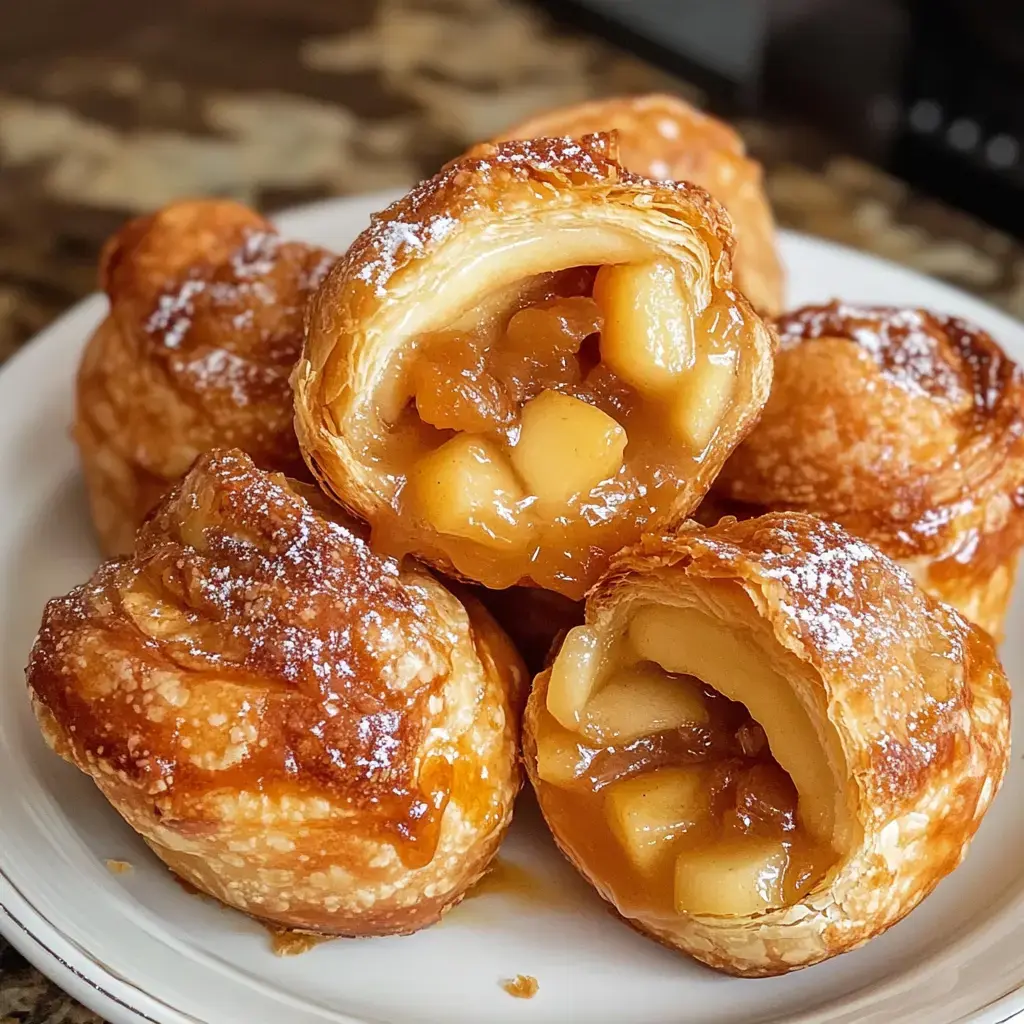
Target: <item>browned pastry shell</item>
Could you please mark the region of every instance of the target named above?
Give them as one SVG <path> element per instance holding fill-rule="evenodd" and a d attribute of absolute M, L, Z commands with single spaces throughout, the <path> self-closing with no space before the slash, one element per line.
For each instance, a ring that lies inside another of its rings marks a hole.
<path fill-rule="evenodd" d="M 773 335 L 731 283 L 732 240 L 728 217 L 720 205 L 700 187 L 685 183 L 649 181 L 624 169 L 617 160 L 612 136 L 595 135 L 576 140 L 541 139 L 478 147 L 474 155 L 461 157 L 377 216 L 332 269 L 311 304 L 305 347 L 294 375 L 296 432 L 308 464 L 325 491 L 376 529 L 396 522 L 414 541 L 407 550 L 446 573 L 472 582 L 480 579 L 425 525 L 399 509 L 406 477 L 374 452 L 391 429 L 385 409 L 396 415 L 408 396 L 397 382 L 401 369 L 416 361 L 418 338 L 448 327 L 525 280 L 550 271 L 660 259 L 680 268 L 691 298 L 703 311 L 714 301 L 734 333 L 739 354 L 732 400 L 704 455 L 688 466 L 688 476 L 648 527 L 685 519 L 705 494 L 726 457 L 754 423 L 770 387 Z M 613 552 L 591 546 L 586 553 L 591 567 L 580 576 L 543 582 L 531 577 L 529 558 L 493 587 L 523 583 L 553 588 L 574 599 L 582 596 Z M 565 550 L 567 564 L 582 562 L 582 552 Z"/>
<path fill-rule="evenodd" d="M 250 453 L 260 467 L 306 476 L 293 432 L 289 376 L 301 348 L 305 302 L 332 264 L 331 254 L 317 248 L 282 240 L 269 222 L 253 211 L 227 199 L 177 202 L 152 215 L 132 220 L 107 243 L 101 259 L 100 282 L 109 299 L 110 312 L 87 345 L 78 373 L 74 432 L 80 451 L 94 523 L 106 554 L 130 552 L 136 528 L 164 493 L 183 475 L 198 454 L 216 447 L 238 447 Z"/>
<path fill-rule="evenodd" d="M 1012 589 L 1018 552 L 1024 540 L 1024 374 L 987 333 L 957 318 L 914 309 L 857 307 L 835 302 L 827 306 L 802 308 L 776 321 L 781 341 L 772 393 L 758 426 L 728 461 L 713 490 L 724 511 L 751 516 L 770 509 L 799 509 L 835 520 L 903 564 L 923 587 L 999 637 Z"/>
<path fill-rule="evenodd" d="M 776 248 L 773 215 L 764 190 L 761 164 L 748 157 L 742 139 L 732 127 L 671 95 L 651 94 L 638 96 L 600 99 L 542 113 L 503 132 L 499 139 L 521 139 L 556 136 L 576 137 L 597 132 L 617 131 L 622 164 L 630 170 L 656 180 L 691 181 L 706 189 L 728 209 L 737 237 L 735 271 L 737 286 L 760 312 L 775 315 L 783 309 L 784 275 Z"/>
<path fill-rule="evenodd" d="M 778 975 L 856 948 L 900 920 L 959 864 L 1004 775 L 1009 756 L 1010 690 L 990 637 L 917 587 L 909 574 L 865 542 L 814 516 L 778 512 L 742 522 L 728 517 L 707 531 L 692 524 L 674 536 L 649 540 L 643 548 L 624 553 L 587 599 L 587 625 L 599 636 L 620 636 L 638 610 L 649 607 L 698 610 L 732 635 L 737 649 L 748 645 L 762 664 L 781 676 L 808 716 L 810 727 L 835 793 L 832 839 L 835 865 L 797 903 L 746 917 L 671 913 L 629 921 L 642 931 L 727 973 L 748 976 Z M 526 765 L 558 844 L 601 894 L 611 900 L 611 881 L 588 869 L 586 844 L 573 848 L 548 810 L 550 787 L 537 776 L 536 743 L 550 672 L 536 679 L 523 724 Z M 701 636 L 679 634 L 674 657 L 700 660 Z M 785 767 L 787 735 L 773 734 L 771 722 L 762 721 L 774 754 Z M 732 672 L 729 683 L 754 704 L 757 681 Z"/>
<path fill-rule="evenodd" d="M 519 784 L 517 726 L 525 670 L 504 634 L 476 601 L 459 602 L 425 570 L 376 556 L 348 523 L 330 514 L 315 489 L 257 469 L 249 457 L 235 450 L 204 454 L 140 530 L 133 555 L 104 564 L 88 583 L 49 603 L 26 671 L 30 695 L 42 732 L 55 751 L 89 775 L 114 807 L 178 876 L 235 908 L 278 925 L 334 935 L 407 933 L 432 923 L 484 872 L 509 822 Z"/>

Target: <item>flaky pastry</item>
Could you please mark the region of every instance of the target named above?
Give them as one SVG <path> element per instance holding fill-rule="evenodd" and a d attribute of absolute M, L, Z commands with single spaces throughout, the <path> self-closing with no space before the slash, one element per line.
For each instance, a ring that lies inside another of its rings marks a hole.
<path fill-rule="evenodd" d="M 723 971 L 752 977 L 785 973 L 857 947 L 901 919 L 957 866 L 1001 782 L 1009 758 L 1009 689 L 989 635 L 919 589 L 907 572 L 840 526 L 802 513 L 778 513 L 742 522 L 728 517 L 706 532 L 694 525 L 621 556 L 587 598 L 587 623 L 569 633 L 550 671 L 537 676 L 524 719 L 525 760 L 546 819 L 561 849 L 617 911 L 638 929 Z"/>
<path fill-rule="evenodd" d="M 261 471 L 240 451 L 216 451 L 203 456 L 139 531 L 134 555 L 105 563 L 88 583 L 48 603 L 26 674 L 38 723 L 52 748 L 91 777 L 107 799 L 170 868 L 189 883 L 244 912 L 285 927 L 351 936 L 408 933 L 436 921 L 486 869 L 510 818 L 518 785 L 518 718 L 525 671 L 506 637 L 476 601 L 460 602 L 425 570 L 378 557 L 347 523 L 331 515 L 314 487 Z"/>
<path fill-rule="evenodd" d="M 296 431 L 306 460 L 326 491 L 373 526 L 375 539 L 390 551 L 413 553 L 451 574 L 495 588 L 526 582 L 578 600 L 603 569 L 609 556 L 653 525 L 684 519 L 701 499 L 725 459 L 754 422 L 770 388 L 773 336 L 731 283 L 731 233 L 722 207 L 696 185 L 650 182 L 620 168 L 611 136 L 504 143 L 461 158 L 378 216 L 331 271 L 312 304 L 304 354 L 295 372 Z"/>
<path fill-rule="evenodd" d="M 743 516 L 773 509 L 802 509 L 832 519 L 901 562 L 926 589 L 999 638 L 1024 534 L 1024 376 L 987 333 L 959 319 L 914 309 L 866 308 L 834 304 L 798 310 L 777 321 L 781 343 L 772 395 L 756 429 L 727 463 L 713 491 L 723 510 Z"/>
<path fill-rule="evenodd" d="M 79 446 L 95 526 L 106 554 L 130 552 L 137 527 L 171 485 L 178 481 L 198 454 L 216 447 L 238 447 L 250 453 L 260 467 L 306 476 L 292 428 L 292 402 L 288 379 L 301 347 L 305 303 L 334 260 L 325 250 L 282 240 L 264 217 L 233 201 L 206 200 L 175 203 L 152 215 L 131 221 L 108 242 L 101 257 L 100 280 L 110 302 L 110 313 L 89 342 L 78 373 L 74 433 Z"/>
<path fill-rule="evenodd" d="M 775 245 L 774 219 L 764 189 L 761 165 L 747 156 L 743 141 L 732 127 L 673 96 L 660 94 L 594 100 L 541 114 L 502 133 L 501 140 L 557 136 L 578 137 L 589 133 L 617 131 L 622 164 L 632 171 L 656 180 L 692 181 L 709 191 L 729 212 L 736 234 L 735 278 L 738 287 L 761 313 L 778 314 L 783 308 L 784 276 Z"/>

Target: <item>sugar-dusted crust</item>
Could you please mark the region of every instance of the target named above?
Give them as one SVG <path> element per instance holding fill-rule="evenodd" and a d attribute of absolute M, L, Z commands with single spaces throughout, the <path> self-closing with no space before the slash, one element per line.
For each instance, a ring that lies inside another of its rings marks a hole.
<path fill-rule="evenodd" d="M 761 165 L 747 156 L 742 139 L 729 125 L 700 111 L 678 98 L 664 93 L 594 100 L 545 112 L 502 133 L 499 139 L 524 139 L 555 136 L 577 137 L 597 132 L 617 131 L 622 165 L 632 171 L 656 180 L 692 181 L 708 191 L 729 210 L 737 238 L 735 273 L 737 286 L 760 312 L 775 315 L 783 309 L 784 275 L 775 246 L 775 228 L 771 209 L 764 191 Z"/>
<path fill-rule="evenodd" d="M 676 915 L 672 922 L 631 920 L 638 929 L 725 972 L 755 977 L 785 973 L 857 947 L 907 915 L 959 862 L 1002 780 L 1009 758 L 1010 690 L 989 636 L 917 587 L 907 573 L 875 549 L 832 524 L 802 513 L 779 513 L 741 522 L 728 517 L 708 531 L 694 525 L 623 555 L 587 599 L 587 622 L 600 631 L 616 631 L 638 605 L 652 603 L 714 611 L 743 644 L 752 631 L 770 639 L 769 659 L 786 677 L 821 735 L 838 737 L 829 759 L 849 821 L 836 832 L 837 864 L 798 904 L 747 918 Z M 526 763 L 544 809 L 546 785 L 536 778 L 536 726 L 546 693 L 546 675 L 541 675 L 530 697 L 524 727 Z M 588 879 L 607 899 L 609 889 L 600 877 Z M 580 866 L 549 820 L 564 851 Z"/>
<path fill-rule="evenodd" d="M 341 935 L 404 933 L 431 924 L 483 873 L 507 826 L 518 787 L 518 716 L 525 675 L 517 654 L 486 612 L 469 598 L 463 605 L 426 571 L 376 556 L 349 524 L 329 514 L 315 489 L 260 470 L 240 451 L 205 454 L 141 529 L 133 556 L 104 564 L 88 583 L 49 603 L 27 669 L 27 682 L 37 718 L 51 747 L 86 773 L 162 859 L 185 880 L 240 910 L 284 926 Z"/>
<path fill-rule="evenodd" d="M 727 463 L 714 489 L 727 511 L 746 516 L 770 509 L 800 509 L 834 519 L 903 563 L 925 587 L 998 636 L 1012 587 L 1018 551 L 1024 540 L 1024 375 L 987 333 L 959 319 L 913 309 L 857 307 L 834 303 L 799 310 L 777 320 L 780 342 L 773 392 L 757 427 Z"/>
<path fill-rule="evenodd" d="M 126 224 L 107 244 L 101 257 L 100 282 L 110 301 L 110 312 L 87 346 L 78 374 L 75 426 L 95 524 L 107 554 L 130 552 L 136 527 L 169 487 L 179 479 L 199 453 L 218 446 L 243 448 L 264 468 L 306 475 L 293 433 L 289 375 L 301 349 L 305 301 L 325 275 L 334 258 L 325 250 L 282 241 L 268 221 L 240 204 L 224 200 L 180 202 Z"/>
<path fill-rule="evenodd" d="M 375 525 L 394 511 L 404 480 L 367 453 L 388 431 L 380 410 L 396 403 L 392 390 L 398 365 L 415 358 L 417 336 L 446 326 L 496 292 L 539 272 L 641 259 L 667 259 L 681 266 L 695 300 L 703 309 L 713 297 L 727 304 L 744 328 L 736 333 L 739 356 L 732 402 L 706 454 L 662 514 L 663 520 L 682 521 L 702 498 L 729 453 L 752 426 L 770 390 L 773 336 L 743 297 L 731 289 L 731 226 L 724 209 L 701 188 L 683 183 L 649 181 L 622 169 L 614 156 L 614 138 L 596 134 L 577 141 L 546 139 L 487 146 L 455 161 L 379 215 L 337 263 L 312 301 L 305 347 L 294 375 L 296 430 L 305 459 L 325 490 L 349 510 Z M 414 553 L 453 575 L 458 572 L 424 529 Z"/>

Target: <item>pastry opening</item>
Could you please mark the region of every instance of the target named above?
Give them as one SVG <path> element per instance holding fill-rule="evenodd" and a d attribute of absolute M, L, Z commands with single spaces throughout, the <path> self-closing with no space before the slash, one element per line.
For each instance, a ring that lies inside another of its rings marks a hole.
<path fill-rule="evenodd" d="M 387 425 L 378 454 L 395 480 L 394 515 L 383 529 L 385 546 L 403 548 L 403 535 L 428 533 L 431 544 L 463 574 L 493 587 L 505 587 L 526 578 L 577 599 L 601 567 L 600 558 L 636 538 L 639 527 L 660 512 L 694 474 L 727 417 L 736 388 L 743 317 L 720 295 L 700 309 L 682 266 L 658 260 L 571 268 L 529 276 L 489 296 L 443 329 L 420 335 L 405 355 L 381 418 Z"/>
<path fill-rule="evenodd" d="M 797 903 L 821 881 L 838 858 L 835 847 L 835 787 L 830 770 L 822 768 L 823 748 L 793 699 L 786 699 L 757 648 L 737 656 L 744 643 L 700 611 L 649 605 L 635 611 L 622 633 L 611 642 L 587 625 L 571 630 L 548 676 L 536 728 L 537 769 L 545 813 L 560 840 L 583 870 L 625 915 L 667 921 L 677 914 L 748 916 Z M 694 658 L 686 638 L 699 625 L 694 637 Z"/>

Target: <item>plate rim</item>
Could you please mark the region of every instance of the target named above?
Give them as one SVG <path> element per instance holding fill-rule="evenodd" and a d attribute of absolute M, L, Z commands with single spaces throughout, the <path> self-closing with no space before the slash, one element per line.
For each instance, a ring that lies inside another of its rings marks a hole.
<path fill-rule="evenodd" d="M 13 882 L 0 865 L 0 934 L 33 966 L 85 1006 L 116 1024 L 208 1024 L 212 1022 L 177 1008 L 104 963 L 50 921 Z M 985 309 L 986 319 L 1005 322 L 1020 331 L 1020 323 L 1007 312 L 941 279 L 933 278 L 897 262 L 830 240 L 790 230 L 779 230 L 779 238 L 829 250 L 887 266 L 903 275 L 940 285 L 970 305 Z M 338 197 L 329 197 L 271 214 L 287 230 L 301 233 L 301 225 L 321 214 L 332 216 L 343 207 L 359 207 L 367 212 L 381 208 L 402 193 L 392 190 Z M 70 322 L 81 319 L 95 307 L 97 317 L 101 310 L 102 296 L 94 292 L 69 308 L 17 350 L 0 368 L 0 376 L 40 349 L 51 335 L 63 333 Z M 1019 982 L 1009 990 L 958 1018 L 953 1024 L 1006 1024 L 1024 1013 L 1024 982 Z M 365 1024 L 363 1020 L 338 1012 L 335 1021 Z M 856 999 L 855 991 L 847 999 Z"/>

